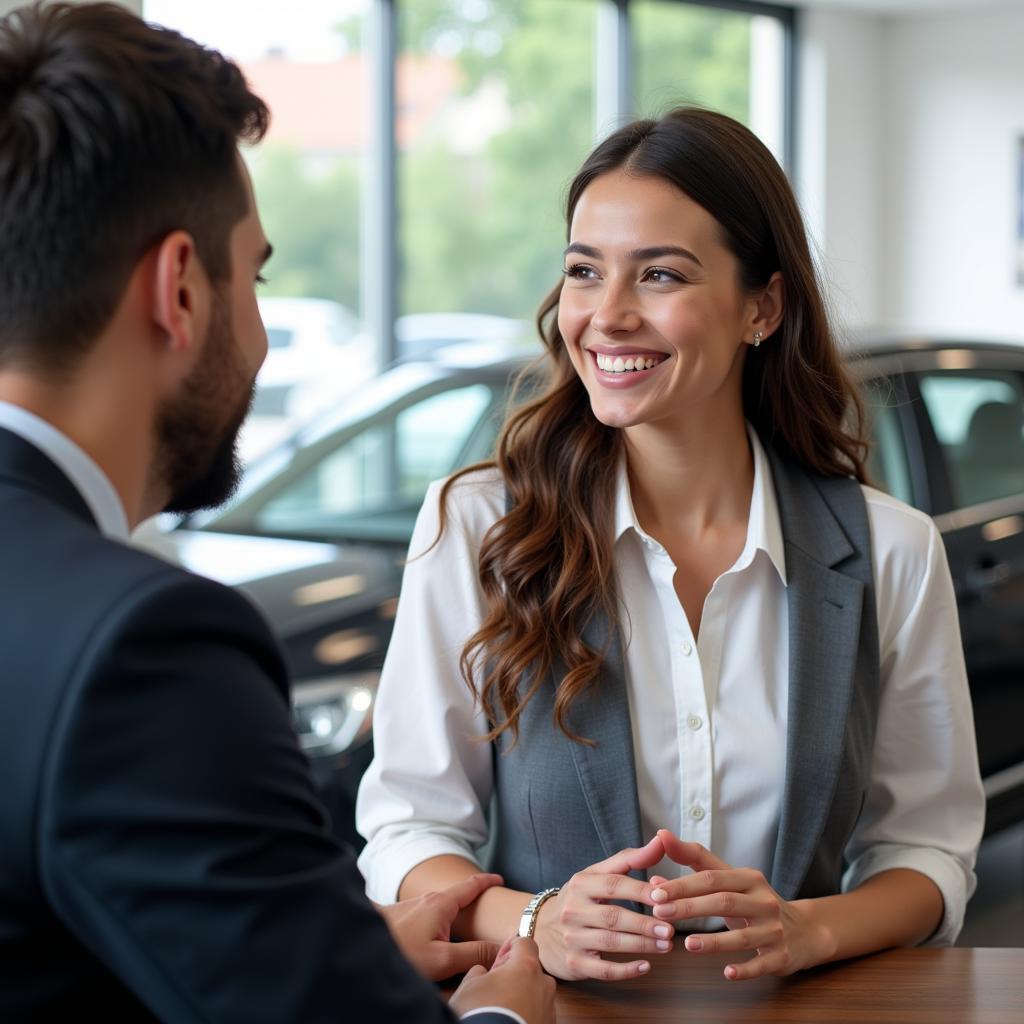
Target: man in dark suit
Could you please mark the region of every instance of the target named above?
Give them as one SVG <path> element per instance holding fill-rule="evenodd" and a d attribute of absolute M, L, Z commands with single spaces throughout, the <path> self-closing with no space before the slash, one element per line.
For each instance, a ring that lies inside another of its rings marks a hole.
<path fill-rule="evenodd" d="M 496 957 L 494 948 L 448 941 L 455 914 L 496 878 L 479 876 L 457 888 L 379 912 L 365 898 L 351 851 L 333 841 L 289 721 L 288 679 L 277 647 L 260 615 L 239 594 L 125 546 L 129 528 L 162 509 L 192 509 L 224 500 L 238 475 L 233 446 L 267 345 L 253 287 L 269 251 L 237 144 L 262 137 L 268 114 L 234 65 L 174 33 L 150 27 L 115 5 L 54 5 L 22 9 L 0 22 L 0 778 L 0 1019 L 54 1021 L 97 1010 L 108 1020 L 227 1021 L 442 1021 L 455 1019 L 429 981 L 471 969 L 450 1004 L 474 1023 L 553 1020 L 553 982 L 541 973 L 532 940 L 513 940 Z"/>

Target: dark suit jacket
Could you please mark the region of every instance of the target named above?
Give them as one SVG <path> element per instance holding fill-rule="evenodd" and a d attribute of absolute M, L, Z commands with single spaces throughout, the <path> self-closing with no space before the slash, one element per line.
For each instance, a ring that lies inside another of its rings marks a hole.
<path fill-rule="evenodd" d="M 102 537 L 81 497 L 62 473 L 32 445 L 0 428 L 0 922 L 0 1021 L 69 1020 L 98 1012 L 107 1020 L 285 1022 L 354 1021 L 442 1022 L 454 1019 L 431 985 L 401 957 L 382 920 L 365 898 L 352 852 L 332 839 L 289 720 L 288 681 L 279 651 L 261 616 L 238 593 Z"/>

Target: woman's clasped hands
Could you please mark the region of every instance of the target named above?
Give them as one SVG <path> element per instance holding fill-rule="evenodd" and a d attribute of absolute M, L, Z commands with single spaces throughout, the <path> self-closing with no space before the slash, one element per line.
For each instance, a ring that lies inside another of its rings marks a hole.
<path fill-rule="evenodd" d="M 830 959 L 828 936 L 824 928 L 815 922 L 806 901 L 782 900 L 759 870 L 732 867 L 697 843 L 683 842 L 668 830 L 661 830 L 645 847 L 625 850 L 576 874 L 539 910 L 535 935 L 542 965 L 552 976 L 568 980 L 625 980 L 642 976 L 651 969 L 645 956 L 664 954 L 672 949 L 676 921 L 717 917 L 725 920 L 728 931 L 687 936 L 684 946 L 691 953 L 756 953 L 752 958 L 725 966 L 724 973 L 728 980 L 744 980 L 766 975 L 787 975 Z M 647 882 L 630 877 L 629 871 L 650 869 L 666 856 L 694 872 L 670 880 L 654 874 Z M 638 959 L 622 962 L 603 959 L 602 953 L 636 955 Z M 619 905 L 625 901 L 652 907 L 650 915 Z"/>

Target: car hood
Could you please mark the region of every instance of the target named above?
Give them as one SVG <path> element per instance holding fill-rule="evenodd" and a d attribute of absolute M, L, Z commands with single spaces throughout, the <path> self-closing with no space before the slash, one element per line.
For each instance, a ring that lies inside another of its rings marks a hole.
<path fill-rule="evenodd" d="M 245 591 L 262 610 L 282 638 L 375 606 L 394 597 L 395 581 L 404 552 L 360 545 L 324 543 L 179 528 L 166 533 L 146 532 L 133 538 L 139 546 L 190 571 Z"/>

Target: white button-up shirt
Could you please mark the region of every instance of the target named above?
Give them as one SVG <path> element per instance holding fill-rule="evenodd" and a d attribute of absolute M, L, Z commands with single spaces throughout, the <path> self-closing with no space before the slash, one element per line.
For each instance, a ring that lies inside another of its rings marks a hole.
<path fill-rule="evenodd" d="M 757 868 L 770 878 L 784 784 L 789 672 L 787 583 L 784 547 L 770 464 L 753 431 L 754 483 L 745 545 L 734 565 L 715 581 L 705 601 L 698 638 L 694 637 L 673 585 L 675 567 L 664 548 L 641 529 L 632 506 L 625 463 L 620 464 L 616 496 L 614 557 L 623 616 L 624 652 L 643 838 L 662 826 L 704 845 L 734 866 Z M 488 729 L 458 671 L 458 653 L 482 620 L 485 602 L 476 577 L 478 551 L 486 530 L 504 514 L 505 489 L 496 469 L 464 478 L 449 493 L 449 529 L 430 551 L 439 523 L 439 484 L 429 491 L 413 536 L 391 644 L 384 667 L 374 716 L 375 756 L 359 790 L 356 824 L 369 841 L 359 860 L 371 898 L 384 904 L 395 900 L 404 875 L 427 858 L 452 853 L 474 860 L 487 838 L 485 815 L 494 784 L 490 748 L 478 740 Z M 932 942 L 952 943 L 960 929 L 983 825 L 984 805 L 954 596 L 942 541 L 928 516 L 865 486 L 877 602 L 882 692 L 870 790 L 847 852 L 844 892 L 886 868 L 914 868 L 933 880 L 944 896 L 946 914 Z M 685 870 L 665 860 L 651 871 L 673 878 Z M 719 922 L 690 920 L 679 927 L 696 930 Z"/>

